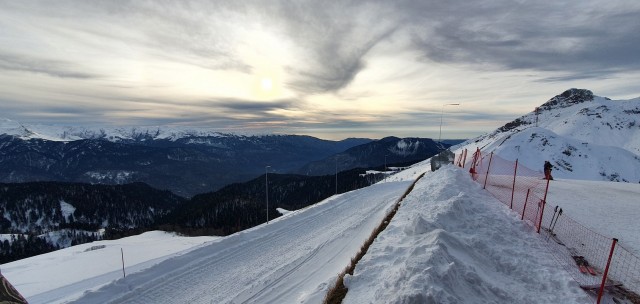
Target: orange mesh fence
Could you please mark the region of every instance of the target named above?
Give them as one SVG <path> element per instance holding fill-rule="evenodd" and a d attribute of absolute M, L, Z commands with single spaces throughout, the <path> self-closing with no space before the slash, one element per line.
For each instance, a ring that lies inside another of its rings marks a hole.
<path fill-rule="evenodd" d="M 551 252 L 570 275 L 582 286 L 587 289 L 599 290 L 602 282 L 602 276 L 606 267 L 612 245 L 613 239 L 605 236 L 583 225 L 566 215 L 557 213 L 555 223 L 552 230 L 548 224 L 543 224 L 543 235 Z M 609 267 L 605 288 L 611 289 L 615 287 L 620 291 L 624 292 L 626 297 L 633 297 L 640 293 L 640 257 L 625 248 L 623 244 L 616 243 Z M 543 221 L 550 223 L 554 213 L 550 211 Z M 581 269 L 579 264 L 586 266 Z M 634 295 L 628 292 L 636 293 Z"/>
<path fill-rule="evenodd" d="M 537 228 L 540 221 L 540 216 L 543 216 L 542 204 L 546 187 L 546 181 L 543 174 L 540 172 L 532 170 L 515 162 L 507 160 L 494 154 L 491 154 L 480 157 L 480 161 L 475 162 L 476 168 L 469 168 L 470 171 L 474 171 L 471 176 L 496 198 L 517 213 L 525 220 Z M 473 165 L 473 161 L 469 162 Z"/>
<path fill-rule="evenodd" d="M 472 178 L 501 202 L 518 214 L 525 221 L 535 227 L 546 241 L 547 246 L 558 262 L 575 280 L 583 288 L 600 292 L 604 271 L 608 263 L 613 242 L 614 250 L 610 260 L 609 267 L 603 290 L 609 290 L 611 294 L 620 294 L 632 303 L 640 303 L 640 257 L 625 248 L 620 244 L 615 244 L 612 238 L 604 236 L 581 224 L 562 212 L 560 208 L 545 203 L 548 182 L 542 172 L 533 170 L 515 162 L 507 160 L 495 154 L 482 155 L 478 149 L 474 153 L 463 151 L 456 159 L 455 164 L 470 172 Z M 613 301 L 613 295 L 598 303 L 607 303 Z"/>

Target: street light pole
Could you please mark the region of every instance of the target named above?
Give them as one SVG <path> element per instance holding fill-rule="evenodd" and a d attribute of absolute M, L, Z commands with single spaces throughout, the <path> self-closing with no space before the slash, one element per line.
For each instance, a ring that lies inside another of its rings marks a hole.
<path fill-rule="evenodd" d="M 384 164 L 385 172 L 389 169 L 387 169 L 387 156 L 389 155 L 385 155 L 385 161 L 384 162 L 385 166 Z"/>
<path fill-rule="evenodd" d="M 267 225 L 269 222 L 269 211 L 268 194 L 268 168 L 270 168 L 270 166 L 266 166 L 265 169 L 265 180 L 266 198 L 266 203 L 267 209 L 266 213 L 267 219 Z"/>
<path fill-rule="evenodd" d="M 455 105 L 453 106 L 461 105 L 458 103 L 452 103 L 448 104 L 443 104 L 441 110 L 441 116 L 440 127 L 438 143 L 441 145 L 441 135 L 443 119 L 443 111 L 445 106 L 450 105 Z"/>
<path fill-rule="evenodd" d="M 335 193 L 337 196 L 338 192 L 337 188 L 338 186 L 338 178 L 337 161 L 337 156 L 335 159 Z"/>

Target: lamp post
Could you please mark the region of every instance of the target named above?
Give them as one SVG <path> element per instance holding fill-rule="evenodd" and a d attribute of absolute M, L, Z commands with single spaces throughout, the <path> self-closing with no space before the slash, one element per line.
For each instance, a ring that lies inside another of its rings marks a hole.
<path fill-rule="evenodd" d="M 441 116 L 440 127 L 438 143 L 441 145 L 441 135 L 443 119 L 443 113 L 444 107 L 448 105 L 452 105 L 454 106 L 461 105 L 458 103 L 451 103 L 447 104 L 443 104 L 441 110 Z"/>
<path fill-rule="evenodd" d="M 384 163 L 385 173 L 387 170 L 387 156 L 389 155 L 385 155 Z"/>
<path fill-rule="evenodd" d="M 270 168 L 270 166 L 266 166 L 265 169 L 265 180 L 266 198 L 266 203 L 267 209 L 266 213 L 267 219 L 267 225 L 269 222 L 269 212 L 268 195 L 268 168 Z"/>

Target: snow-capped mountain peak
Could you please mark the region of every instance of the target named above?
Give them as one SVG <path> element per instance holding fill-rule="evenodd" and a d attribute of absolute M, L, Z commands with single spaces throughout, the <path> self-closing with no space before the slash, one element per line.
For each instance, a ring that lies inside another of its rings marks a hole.
<path fill-rule="evenodd" d="M 473 151 L 477 146 L 487 153 L 493 151 L 506 158 L 513 160 L 518 159 L 530 168 L 541 169 L 545 160 L 551 161 L 554 166 L 554 175 L 559 177 L 588 180 L 605 180 L 631 182 L 635 183 L 640 182 L 640 114 L 640 98 L 628 100 L 614 100 L 594 95 L 591 91 L 582 89 L 570 89 L 542 104 L 539 108 L 512 121 L 492 132 L 469 141 L 464 145 Z"/>

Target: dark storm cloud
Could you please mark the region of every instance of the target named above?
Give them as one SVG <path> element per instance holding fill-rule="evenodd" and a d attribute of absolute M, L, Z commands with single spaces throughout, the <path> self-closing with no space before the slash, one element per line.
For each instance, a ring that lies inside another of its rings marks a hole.
<path fill-rule="evenodd" d="M 295 105 L 295 101 L 291 100 L 284 100 L 265 102 L 242 100 L 226 99 L 224 100 L 212 101 L 211 103 L 217 107 L 224 109 L 231 112 L 246 113 L 263 113 L 279 109 L 287 109 L 292 107 Z"/>
<path fill-rule="evenodd" d="M 70 62 L 58 60 L 53 60 L 22 55 L 0 52 L 0 70 L 11 71 L 34 73 L 44 74 L 50 76 L 64 78 L 86 79 L 99 77 L 98 75 L 82 72 L 80 67 Z"/>
<path fill-rule="evenodd" d="M 506 69 L 527 69 L 571 73 L 567 78 L 582 79 L 601 76 L 592 70 L 612 73 L 637 70 L 640 66 L 637 54 L 640 50 L 640 8 L 639 4 L 622 6 L 615 10 L 615 5 L 607 12 L 608 7 L 597 1 L 563 2 L 543 2 L 484 1 L 458 5 L 452 4 L 440 10 L 430 10 L 426 8 L 414 10 L 416 14 L 409 13 L 409 17 L 416 26 L 413 33 L 415 45 L 424 52 L 425 57 L 439 62 L 454 63 L 493 64 Z M 413 4 L 420 6 L 428 6 L 423 4 Z"/>

